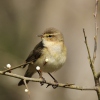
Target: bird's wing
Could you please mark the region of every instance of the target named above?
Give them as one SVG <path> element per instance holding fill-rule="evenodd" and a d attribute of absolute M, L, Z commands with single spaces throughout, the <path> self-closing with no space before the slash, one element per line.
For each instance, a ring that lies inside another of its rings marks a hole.
<path fill-rule="evenodd" d="M 42 54 L 42 50 L 44 46 L 43 45 L 42 40 L 41 42 L 36 45 L 36 46 L 31 52 L 26 60 L 26 62 L 30 62 L 31 61 L 35 62 Z M 25 67 L 24 65 L 23 68 Z"/>

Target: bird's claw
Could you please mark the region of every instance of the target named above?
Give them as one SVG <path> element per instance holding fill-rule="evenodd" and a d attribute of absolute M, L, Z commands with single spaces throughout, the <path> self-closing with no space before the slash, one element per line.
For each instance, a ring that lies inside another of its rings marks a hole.
<path fill-rule="evenodd" d="M 39 83 L 41 84 L 41 86 L 45 84 L 43 83 L 47 83 L 46 82 L 45 78 L 41 77 L 43 81 Z"/>
<path fill-rule="evenodd" d="M 58 83 L 54 84 L 56 85 L 52 85 L 53 89 L 56 89 L 58 87 Z"/>
<path fill-rule="evenodd" d="M 51 86 L 53 87 L 53 89 L 56 89 L 58 87 L 58 83 L 55 83 L 56 84 Z M 50 86 L 52 85 L 51 84 L 48 84 L 46 88 L 48 88 Z"/>
<path fill-rule="evenodd" d="M 49 83 L 46 88 L 47 88 L 51 85 Z"/>

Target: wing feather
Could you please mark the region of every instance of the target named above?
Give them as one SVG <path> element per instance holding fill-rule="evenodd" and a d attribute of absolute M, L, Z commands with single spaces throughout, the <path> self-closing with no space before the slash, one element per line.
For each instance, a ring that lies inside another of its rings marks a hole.
<path fill-rule="evenodd" d="M 41 42 L 37 44 L 35 48 L 31 51 L 27 59 L 26 58 L 26 62 L 30 62 L 31 61 L 35 62 L 42 54 L 42 50 L 44 46 L 43 45 L 42 40 Z M 25 67 L 24 65 L 23 68 Z"/>

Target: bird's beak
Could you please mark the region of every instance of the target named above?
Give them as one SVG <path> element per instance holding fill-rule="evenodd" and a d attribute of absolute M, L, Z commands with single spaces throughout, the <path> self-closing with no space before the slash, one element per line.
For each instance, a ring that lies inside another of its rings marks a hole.
<path fill-rule="evenodd" d="M 39 35 L 37 36 L 42 38 L 43 36 L 44 35 Z"/>

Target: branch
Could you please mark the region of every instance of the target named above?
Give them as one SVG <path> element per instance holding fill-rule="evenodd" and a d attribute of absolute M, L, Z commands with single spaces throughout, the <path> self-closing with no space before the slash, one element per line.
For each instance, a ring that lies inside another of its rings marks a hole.
<path fill-rule="evenodd" d="M 94 15 L 95 21 L 95 30 L 94 43 L 94 47 L 93 58 L 92 62 L 94 63 L 95 61 L 97 48 L 97 39 L 98 31 L 97 18 L 97 14 L 98 4 L 98 0 L 96 0 L 95 7 L 95 11 Z"/>
<path fill-rule="evenodd" d="M 13 67 L 3 71 L 3 74 L 5 74 L 5 72 L 8 72 L 15 69 L 19 68 L 28 64 L 32 63 L 33 62 L 29 62 L 22 64 L 15 67 Z"/>
<path fill-rule="evenodd" d="M 95 31 L 94 42 L 94 46 L 93 59 L 91 59 L 91 57 L 89 49 L 87 42 L 87 39 L 84 28 L 83 30 L 85 41 L 86 46 L 88 53 L 90 64 L 91 69 L 94 77 L 95 85 L 96 87 L 97 85 L 97 90 L 96 90 L 98 98 L 98 100 L 100 100 L 100 81 L 99 83 L 100 71 L 97 75 L 94 68 L 94 63 L 96 58 L 97 44 L 97 38 L 98 32 L 97 19 L 97 12 L 98 4 L 98 0 L 96 0 L 95 7 L 95 11 L 94 15 L 95 21 Z"/>
<path fill-rule="evenodd" d="M 98 80 L 100 77 L 100 71 L 97 75 Z"/>
<path fill-rule="evenodd" d="M 24 82 L 27 92 L 28 92 L 29 100 L 30 100 L 30 92 L 27 85 L 26 80 L 24 78 Z"/>
<path fill-rule="evenodd" d="M 97 86 L 97 90 L 96 90 L 98 98 L 98 100 L 100 100 L 100 85 L 99 81 L 100 73 L 97 74 L 97 76 L 94 68 L 93 61 L 92 61 L 89 49 L 87 41 L 87 37 L 86 36 L 84 28 L 83 30 L 85 41 L 86 46 L 88 53 L 90 64 L 90 65 L 93 75 L 95 83 L 95 86 Z"/>
<path fill-rule="evenodd" d="M 96 79 L 96 74 L 93 63 L 91 58 L 90 51 L 88 46 L 87 39 L 85 32 L 85 29 L 83 29 L 83 30 L 85 41 L 86 46 L 88 54 L 90 65 L 94 78 L 95 81 Z M 96 85 L 96 82 L 95 83 Z"/>
<path fill-rule="evenodd" d="M 61 83 L 56 83 L 47 81 L 43 84 L 46 84 L 59 87 L 72 89 L 79 90 L 90 90 L 97 91 L 97 87 L 96 86 L 92 87 L 84 87 L 73 85 Z M 16 78 L 21 79 L 25 80 L 24 81 L 24 84 L 26 80 L 28 80 L 34 82 L 43 82 L 43 79 L 39 78 L 30 78 L 19 75 L 7 72 L 4 74 L 3 71 L 0 71 L 0 75 L 4 75 Z M 27 90 L 28 88 L 26 84 Z"/>

